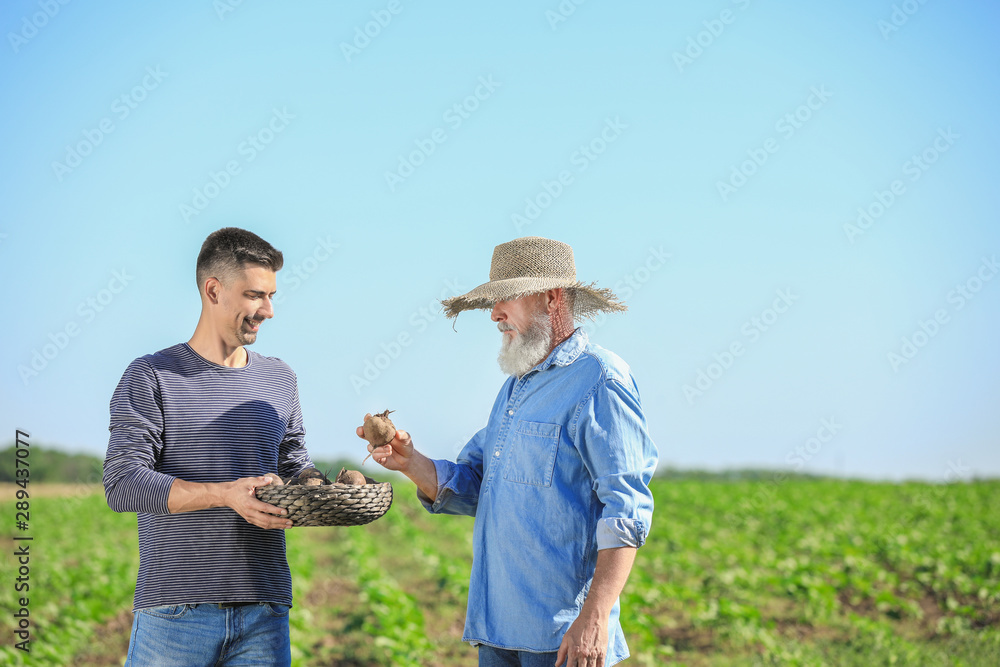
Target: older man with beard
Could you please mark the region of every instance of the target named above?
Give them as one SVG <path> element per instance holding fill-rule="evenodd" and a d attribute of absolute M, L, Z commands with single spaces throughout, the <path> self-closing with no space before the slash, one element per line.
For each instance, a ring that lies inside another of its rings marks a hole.
<path fill-rule="evenodd" d="M 487 426 L 473 437 L 454 462 L 429 459 L 415 449 L 408 433 L 399 429 L 388 446 L 368 449 L 382 466 L 405 473 L 418 487 L 418 498 L 431 513 L 474 515 L 474 556 L 463 640 L 479 647 L 479 666 L 601 667 L 622 661 L 629 655 L 619 618 L 619 598 L 635 558 L 650 529 L 654 501 L 647 485 L 656 467 L 657 451 L 648 433 L 637 389 L 628 366 L 615 354 L 589 342 L 587 334 L 575 326 L 575 317 L 626 310 L 611 291 L 577 282 L 572 249 L 562 242 L 527 236 L 495 247 L 489 281 L 464 295 L 443 301 L 448 318 L 468 309 L 490 309 L 503 338 L 498 364 L 509 377 L 496 399 Z"/>

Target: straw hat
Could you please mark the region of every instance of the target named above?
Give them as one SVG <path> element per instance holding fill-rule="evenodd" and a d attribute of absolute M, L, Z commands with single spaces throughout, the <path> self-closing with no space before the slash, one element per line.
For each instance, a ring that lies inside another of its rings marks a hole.
<path fill-rule="evenodd" d="M 593 317 L 598 311 L 621 312 L 628 309 L 609 288 L 596 288 L 594 283 L 586 284 L 577 281 L 572 248 L 565 243 L 540 237 L 523 237 L 498 245 L 494 249 L 489 277 L 490 281 L 479 286 L 464 295 L 453 297 L 442 301 L 447 317 L 454 318 L 462 311 L 473 309 L 491 309 L 497 302 L 510 300 L 556 288 L 571 288 L 574 293 L 574 315 L 578 317 Z"/>

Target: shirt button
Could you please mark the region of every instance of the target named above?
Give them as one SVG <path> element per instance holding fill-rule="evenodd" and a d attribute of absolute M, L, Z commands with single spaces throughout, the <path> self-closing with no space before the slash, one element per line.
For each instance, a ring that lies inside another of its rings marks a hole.
<path fill-rule="evenodd" d="M 497 449 L 494 453 L 495 457 L 499 457 L 500 455 L 500 451 L 498 450 Z"/>
<path fill-rule="evenodd" d="M 514 411 L 511 409 L 509 409 L 507 413 L 510 417 L 511 416 L 514 414 Z"/>

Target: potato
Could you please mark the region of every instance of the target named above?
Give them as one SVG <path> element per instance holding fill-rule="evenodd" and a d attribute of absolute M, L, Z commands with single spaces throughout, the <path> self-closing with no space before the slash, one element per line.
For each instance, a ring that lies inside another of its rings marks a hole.
<path fill-rule="evenodd" d="M 290 479 L 288 483 L 292 485 L 321 485 L 332 483 L 322 472 L 314 468 L 306 468 L 300 472 L 298 476 Z"/>
<path fill-rule="evenodd" d="M 342 468 L 335 481 L 340 484 L 361 485 L 366 485 L 366 479 L 364 475 L 358 471 L 354 470 L 347 470 L 346 468 Z"/>
<path fill-rule="evenodd" d="M 364 437 L 374 449 L 385 445 L 391 442 L 395 436 L 396 429 L 393 423 L 388 416 L 392 411 L 387 409 L 383 412 L 372 415 L 365 419 L 363 426 Z M 362 466 L 372 454 L 370 452 L 362 462 Z"/>
<path fill-rule="evenodd" d="M 276 473 L 270 472 L 261 476 L 271 479 L 270 486 L 279 486 L 284 485 L 284 481 Z"/>

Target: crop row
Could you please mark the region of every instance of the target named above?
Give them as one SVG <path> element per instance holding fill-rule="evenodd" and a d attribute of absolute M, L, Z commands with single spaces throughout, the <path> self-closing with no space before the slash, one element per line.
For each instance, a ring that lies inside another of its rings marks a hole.
<path fill-rule="evenodd" d="M 727 483 L 655 480 L 656 511 L 649 541 L 640 551 L 622 598 L 622 620 L 635 665 L 690 664 L 950 664 L 963 665 L 1000 664 L 1000 513 L 1000 483 L 894 485 L 829 480 Z M 286 533 L 296 604 L 290 620 L 295 664 L 426 665 L 454 666 L 474 662 L 474 649 L 460 642 L 471 563 L 471 518 L 428 515 L 417 503 L 411 484 L 400 482 L 392 508 L 382 519 L 362 527 L 294 529 Z M 92 664 L 120 664 L 138 561 L 135 515 L 112 513 L 100 495 L 32 499 L 30 608 L 33 637 L 31 659 L 8 643 L 0 647 L 0 664 L 78 665 L 85 654 Z M 17 608 L 13 585 L 0 588 L 4 609 Z M 103 663 L 91 658 L 98 639 L 112 646 Z M 0 632 L 11 638 L 15 620 L 7 613 L 0 620 Z M 15 567 L 9 548 L 3 555 L 4 582 Z M 10 517 L 11 503 L 0 503 Z"/>

